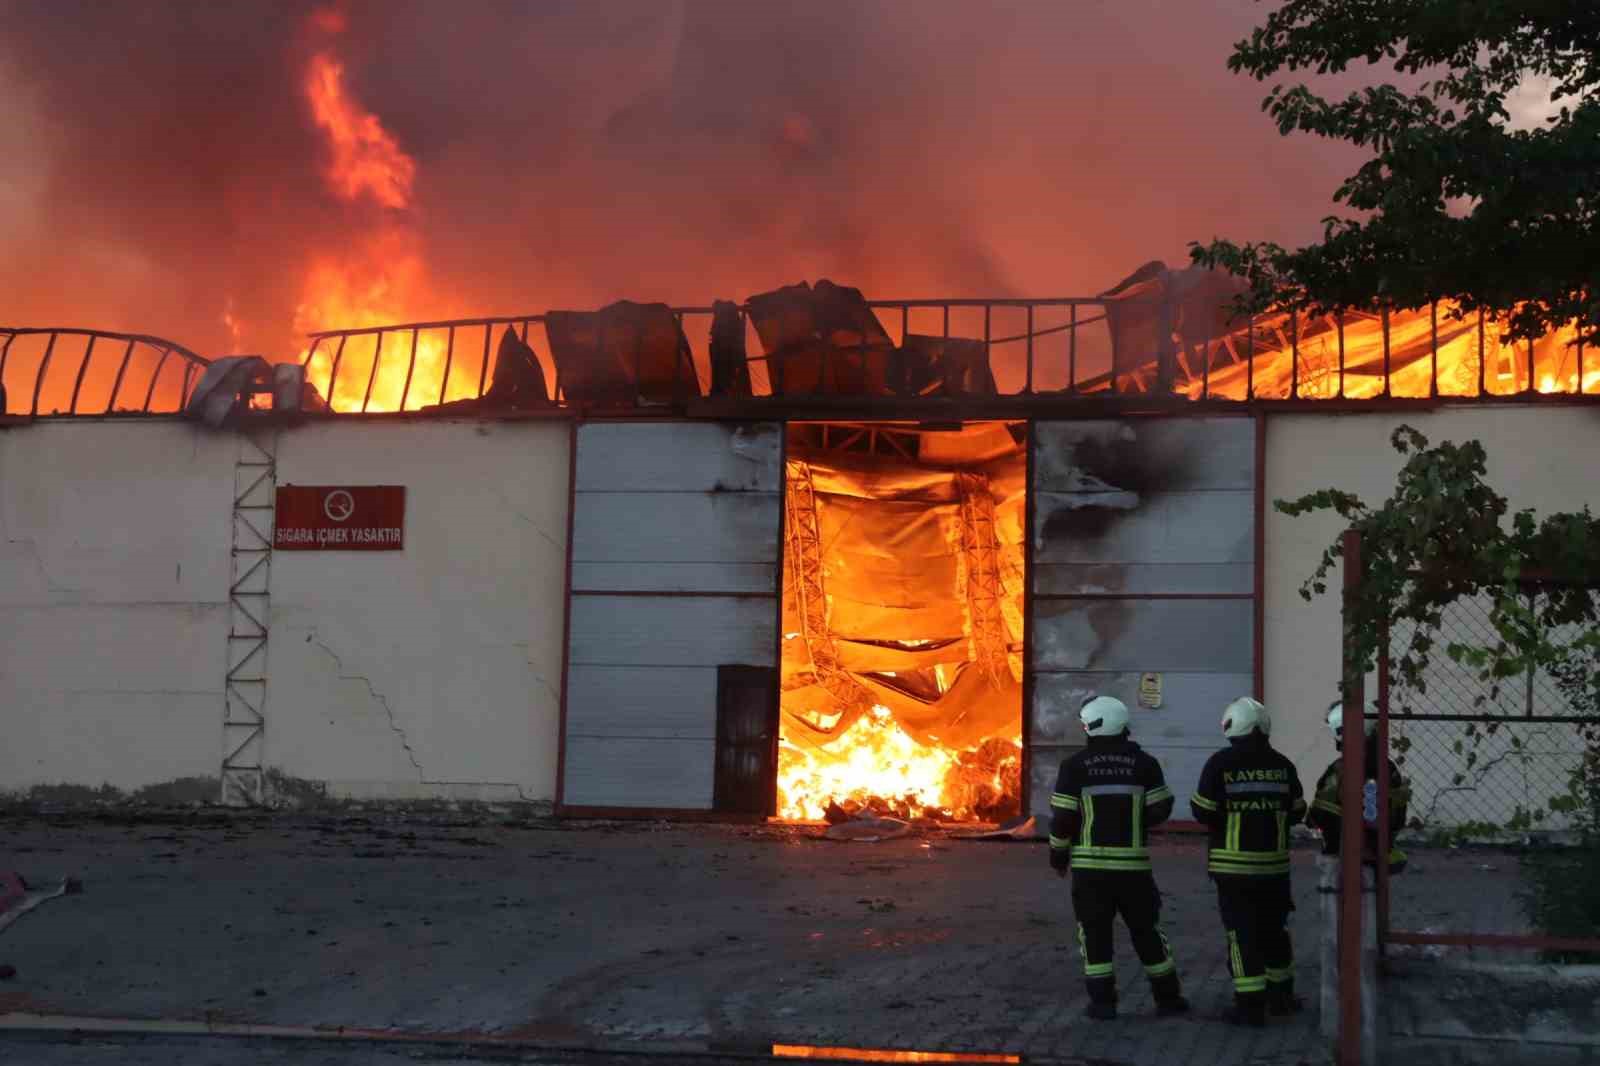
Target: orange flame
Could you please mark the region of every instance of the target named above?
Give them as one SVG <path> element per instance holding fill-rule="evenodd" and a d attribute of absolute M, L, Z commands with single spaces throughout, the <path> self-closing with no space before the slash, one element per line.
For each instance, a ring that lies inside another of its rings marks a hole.
<path fill-rule="evenodd" d="M 419 236 L 411 217 L 416 164 L 378 119 L 349 94 L 343 61 L 326 48 L 311 55 L 302 84 L 312 118 L 327 140 L 330 158 L 324 175 L 331 192 L 350 204 L 364 199 L 395 212 L 352 247 L 310 260 L 295 317 L 295 329 L 306 332 L 322 328 L 360 329 L 418 318 L 417 310 L 429 297 L 428 271 Z M 415 338 L 415 362 L 411 358 L 412 341 L 393 334 L 384 343 L 404 345 L 404 350 L 379 350 L 376 336 L 349 339 L 342 348 L 321 345 L 300 353 L 310 377 L 338 411 L 408 411 L 452 397 L 443 392 L 448 337 L 426 331 Z M 328 8 L 311 16 L 311 28 L 329 35 L 341 34 L 346 26 L 342 13 Z M 329 384 L 337 362 L 338 377 Z"/>
<path fill-rule="evenodd" d="M 1375 316 L 1357 316 L 1340 331 L 1328 322 L 1302 321 L 1299 339 L 1287 319 L 1247 340 L 1239 336 L 1205 357 L 1207 369 L 1186 365 L 1176 390 L 1190 396 L 1243 400 L 1247 398 L 1362 399 L 1388 394 L 1399 397 L 1507 395 L 1533 390 L 1543 393 L 1591 393 L 1600 388 L 1600 368 L 1580 366 L 1570 327 L 1535 344 L 1500 344 L 1497 327 L 1480 333 L 1452 325 L 1452 304 L 1441 303 L 1436 321 L 1426 311 L 1397 313 L 1386 326 Z M 331 43 L 348 27 L 343 13 L 333 6 L 311 14 L 306 25 L 321 41 L 307 62 L 302 85 L 310 116 L 328 146 L 324 178 L 331 193 L 346 204 L 372 204 L 385 213 L 377 227 L 335 254 L 315 256 L 309 263 L 294 321 L 298 330 L 365 328 L 443 315 L 432 293 L 426 260 L 413 214 L 417 164 L 375 114 L 351 95 L 344 63 Z M 302 351 L 317 386 L 339 410 L 397 411 L 476 394 L 477 379 L 445 382 L 447 338 L 436 330 L 417 337 L 415 366 L 410 370 L 410 340 L 390 333 L 380 353 L 372 337 L 351 340 L 339 362 L 339 376 L 329 389 L 335 351 Z M 1441 337 L 1437 356 L 1397 360 L 1390 373 L 1384 350 L 1416 353 L 1432 333 Z M 796 113 L 785 118 L 784 139 L 800 145 L 813 135 L 807 118 Z M 237 347 L 239 327 L 230 308 L 223 318 Z M 992 356 L 1002 364 L 1017 353 L 998 348 Z M 1132 380 L 1119 380 L 1118 387 L 1134 387 Z"/>
<path fill-rule="evenodd" d="M 971 752 L 920 744 L 897 725 L 888 707 L 875 706 L 822 751 L 808 750 L 784 740 L 780 743 L 778 775 L 778 816 L 798 820 L 822 820 L 830 804 L 877 809 L 910 818 L 938 815 L 955 820 L 974 818 L 982 808 L 996 807 L 1003 798 L 1019 794 L 1020 737 L 993 741 Z"/>
<path fill-rule="evenodd" d="M 410 207 L 416 163 L 402 150 L 377 117 L 347 96 L 343 64 L 328 52 L 319 52 L 311 57 L 304 86 L 314 121 L 325 134 L 332 153 L 326 176 L 333 191 L 347 201 L 356 202 L 364 194 L 383 207 L 402 209 Z"/>
<path fill-rule="evenodd" d="M 361 329 L 405 321 L 426 292 L 427 270 L 416 235 L 406 227 L 392 226 L 370 233 L 359 247 L 348 249 L 342 257 L 324 256 L 312 259 L 304 282 L 302 302 L 296 307 L 295 326 L 305 332 L 334 325 L 347 329 Z M 375 335 L 351 338 L 340 351 L 337 341 L 320 344 L 310 355 L 307 375 L 325 395 L 336 360 L 339 372 L 330 398 L 338 411 L 395 411 L 412 410 L 440 401 L 448 341 L 441 331 L 424 331 L 417 337 L 415 366 L 407 383 L 412 348 L 407 334 L 387 333 L 380 353 Z M 473 391 L 457 380 L 458 390 L 446 400 Z M 372 378 L 373 359 L 378 359 L 378 374 Z"/>
<path fill-rule="evenodd" d="M 847 1060 L 852 1061 L 902 1063 L 948 1063 L 952 1064 L 973 1063 L 1019 1064 L 1022 1058 L 1016 1054 L 972 1052 L 939 1052 L 800 1045 L 773 1044 L 771 1054 L 776 1057 Z"/>

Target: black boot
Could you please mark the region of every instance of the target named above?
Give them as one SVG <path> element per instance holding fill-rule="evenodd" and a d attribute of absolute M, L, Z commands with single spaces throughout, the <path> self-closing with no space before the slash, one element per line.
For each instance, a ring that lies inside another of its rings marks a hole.
<path fill-rule="evenodd" d="M 1087 1017 L 1096 1020 L 1111 1020 L 1117 1017 L 1117 999 L 1114 978 L 1086 978 L 1086 988 L 1088 996 L 1088 1003 L 1084 1012 Z"/>
<path fill-rule="evenodd" d="M 1269 982 L 1267 992 L 1267 1009 L 1272 1016 L 1290 1016 L 1299 1012 L 1304 1006 L 1304 1000 L 1295 995 L 1293 979 L 1283 982 Z"/>
<path fill-rule="evenodd" d="M 1150 983 L 1156 1006 L 1158 1015 L 1169 1016 L 1187 1013 L 1191 1005 L 1182 995 L 1179 981 L 1176 973 L 1170 973 L 1159 977 L 1151 978 Z"/>
<path fill-rule="evenodd" d="M 1266 1023 L 1266 1001 L 1264 993 L 1236 993 L 1234 1005 L 1224 1014 L 1223 1020 L 1232 1025 L 1252 1027 L 1264 1027 Z"/>

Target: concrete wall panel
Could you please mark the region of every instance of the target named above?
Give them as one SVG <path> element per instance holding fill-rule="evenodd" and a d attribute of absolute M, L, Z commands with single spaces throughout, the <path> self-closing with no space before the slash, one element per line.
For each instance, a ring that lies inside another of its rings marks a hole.
<path fill-rule="evenodd" d="M 772 598 L 583 596 L 574 598 L 571 620 L 570 660 L 572 665 L 669 668 L 729 664 L 761 665 L 771 663 L 776 649 L 775 612 Z M 569 700 L 569 731 L 578 727 L 590 710 L 572 716 L 573 705 Z"/>
<path fill-rule="evenodd" d="M 1171 671 L 1251 674 L 1253 657 L 1251 601 L 1240 599 L 1218 600 L 1083 600 L 1046 600 L 1035 602 L 1033 643 L 1035 668 L 1042 671 Z"/>
<path fill-rule="evenodd" d="M 335 793 L 360 796 L 448 796 L 552 800 L 558 743 L 570 427 L 561 422 L 486 423 L 446 421 L 367 423 L 343 421 L 310 424 L 281 435 L 278 451 L 279 484 L 401 484 L 407 488 L 404 551 L 277 553 L 273 562 L 267 760 L 286 774 L 328 783 Z"/>
<path fill-rule="evenodd" d="M 220 757 L 233 440 L 174 421 L 87 420 L 43 423 L 0 430 L 0 723 L 0 791 L 15 792 L 41 785 L 111 786 L 128 791 L 177 779 L 215 775 Z"/>
<path fill-rule="evenodd" d="M 781 506 L 781 428 L 774 424 L 606 423 L 581 426 L 578 437 L 564 803 L 571 806 L 707 808 L 711 805 L 717 707 L 716 666 L 727 664 L 774 666 Z"/>
<path fill-rule="evenodd" d="M 622 738 L 569 736 L 567 754 L 567 784 L 565 801 L 568 805 L 671 809 L 709 809 L 712 803 L 714 776 L 714 748 L 711 742 L 701 739 Z"/>
<path fill-rule="evenodd" d="M 1165 692 L 1161 709 L 1137 712 L 1134 731 L 1165 766 L 1169 780 L 1180 796 L 1192 791 L 1205 758 L 1218 747 L 1216 721 L 1225 702 L 1252 692 L 1254 667 L 1254 515 L 1255 426 L 1251 419 L 1233 417 L 1036 423 L 1035 431 L 1031 646 L 1034 675 L 1029 809 L 1045 812 L 1056 764 L 1083 743 L 1076 712 L 1085 698 L 1098 692 L 1116 696 L 1135 709 L 1140 674 L 1161 673 Z"/>
<path fill-rule="evenodd" d="M 777 423 L 697 423 L 623 422 L 585 424 L 579 433 L 577 492 L 781 492 L 783 475 L 779 467 L 781 430 Z"/>
<path fill-rule="evenodd" d="M 658 563 L 624 562 L 579 562 L 574 560 L 572 574 L 572 587 L 575 593 L 602 591 L 633 592 L 698 592 L 771 594 L 776 587 L 776 563 L 707 563 L 684 562 Z"/>
<path fill-rule="evenodd" d="M 717 673 L 716 667 L 690 666 L 671 668 L 574 665 L 568 677 L 569 702 L 575 706 L 603 708 L 605 713 L 587 714 L 569 730 L 569 736 L 690 739 L 711 740 L 715 738 L 715 722 L 707 718 L 703 709 L 716 701 Z"/>

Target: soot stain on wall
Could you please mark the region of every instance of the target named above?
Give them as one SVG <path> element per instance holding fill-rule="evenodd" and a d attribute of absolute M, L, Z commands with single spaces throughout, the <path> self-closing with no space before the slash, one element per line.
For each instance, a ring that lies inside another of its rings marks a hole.
<path fill-rule="evenodd" d="M 1039 550 L 1043 553 L 1053 544 L 1065 546 L 1102 542 L 1112 537 L 1127 517 L 1137 513 L 1150 496 L 1181 489 L 1194 483 L 1204 456 L 1183 433 L 1170 434 L 1142 432 L 1139 427 L 1124 424 L 1109 433 L 1089 434 L 1066 445 L 1058 466 L 1069 473 L 1068 484 L 1085 487 L 1080 491 L 1061 493 L 1072 498 L 1066 506 L 1056 506 L 1042 517 Z M 1103 654 L 1125 633 L 1131 618 L 1131 603 L 1121 600 L 1108 600 L 1076 605 L 1069 609 L 1083 611 L 1096 642 L 1086 657 L 1084 669 L 1096 669 Z M 1127 586 L 1127 567 L 1114 562 L 1095 565 L 1082 575 L 1101 592 L 1120 592 Z"/>

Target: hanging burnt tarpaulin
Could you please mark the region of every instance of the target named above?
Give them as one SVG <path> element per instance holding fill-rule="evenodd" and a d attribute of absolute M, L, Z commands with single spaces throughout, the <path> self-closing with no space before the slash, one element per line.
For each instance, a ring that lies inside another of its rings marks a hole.
<path fill-rule="evenodd" d="M 921 743 L 965 748 L 1016 725 L 1015 693 L 1021 681 L 1021 612 L 1007 601 L 1020 598 L 1022 456 L 1016 452 L 970 469 L 936 469 L 886 461 L 814 457 L 790 460 L 784 637 L 802 646 L 784 656 L 783 701 L 785 722 L 798 742 L 823 746 L 847 731 L 868 707 L 886 708 L 901 728 Z"/>

